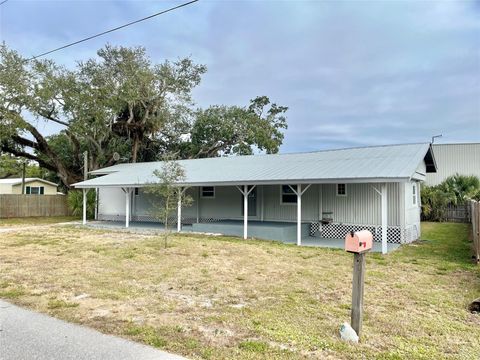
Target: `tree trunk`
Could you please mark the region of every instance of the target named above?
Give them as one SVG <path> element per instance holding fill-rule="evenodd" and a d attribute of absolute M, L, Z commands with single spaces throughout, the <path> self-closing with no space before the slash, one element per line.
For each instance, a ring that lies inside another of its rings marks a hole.
<path fill-rule="evenodd" d="M 134 132 L 133 142 L 132 151 L 132 162 L 135 163 L 137 162 L 138 151 L 139 147 L 139 143 L 140 141 L 137 132 Z"/>
<path fill-rule="evenodd" d="M 168 232 L 168 212 L 167 210 L 165 217 L 165 223 L 164 228 L 165 226 L 164 233 L 164 246 L 165 250 L 167 248 Z"/>

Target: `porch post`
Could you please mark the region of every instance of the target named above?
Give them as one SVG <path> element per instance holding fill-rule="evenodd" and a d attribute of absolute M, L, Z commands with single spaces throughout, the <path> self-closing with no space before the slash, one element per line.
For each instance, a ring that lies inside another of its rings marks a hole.
<path fill-rule="evenodd" d="M 297 192 L 296 190 L 297 196 L 297 245 L 300 246 L 301 246 L 301 201 L 302 195 L 301 184 L 297 184 Z"/>
<path fill-rule="evenodd" d="M 94 219 L 97 220 L 98 220 L 98 210 L 99 194 L 99 188 L 95 188 L 95 212 Z"/>
<path fill-rule="evenodd" d="M 201 189 L 202 188 L 198 187 L 197 192 L 196 213 L 196 223 L 199 223 L 200 215 L 200 203 L 201 193 Z"/>
<path fill-rule="evenodd" d="M 243 238 L 246 239 L 247 239 L 248 235 L 248 185 L 244 185 L 243 189 L 244 201 L 244 234 Z"/>
<path fill-rule="evenodd" d="M 125 192 L 126 200 L 125 205 L 126 203 L 125 220 L 125 227 L 127 228 L 129 227 L 130 219 L 130 188 L 125 188 Z"/>
<path fill-rule="evenodd" d="M 382 254 L 386 254 L 388 250 L 387 247 L 387 237 L 388 215 L 388 208 L 387 195 L 388 197 L 387 189 L 387 185 L 388 184 L 384 183 L 381 186 L 381 215 L 382 237 Z"/>
<path fill-rule="evenodd" d="M 180 232 L 182 228 L 181 217 L 182 219 L 182 210 L 181 201 L 182 193 L 182 189 L 181 187 L 178 193 L 177 213 L 177 232 Z"/>
<path fill-rule="evenodd" d="M 82 207 L 83 217 L 82 223 L 84 226 L 87 222 L 87 189 L 83 189 L 83 209 Z"/>
<path fill-rule="evenodd" d="M 261 192 L 261 215 L 261 219 L 260 219 L 263 223 L 264 219 L 264 197 L 265 185 L 264 185 L 260 187 Z"/>

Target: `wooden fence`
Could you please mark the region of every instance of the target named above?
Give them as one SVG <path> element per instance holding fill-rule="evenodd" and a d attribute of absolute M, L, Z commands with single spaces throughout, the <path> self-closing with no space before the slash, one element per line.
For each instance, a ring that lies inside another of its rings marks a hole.
<path fill-rule="evenodd" d="M 0 195 L 0 218 L 29 217 L 67 216 L 71 214 L 70 213 L 67 203 L 66 195 L 9 195 Z"/>
<path fill-rule="evenodd" d="M 445 219 L 447 221 L 453 222 L 457 222 L 470 223 L 471 221 L 471 208 L 470 204 L 466 203 L 465 204 L 451 205 L 448 206 L 446 210 Z"/>
<path fill-rule="evenodd" d="M 471 214 L 473 244 L 474 260 L 478 265 L 480 262 L 480 202 L 471 200 L 470 202 L 471 210 Z"/>

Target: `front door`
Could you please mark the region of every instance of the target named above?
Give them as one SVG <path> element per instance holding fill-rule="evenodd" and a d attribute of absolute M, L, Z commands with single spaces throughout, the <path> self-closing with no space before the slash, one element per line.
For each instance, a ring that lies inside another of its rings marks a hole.
<path fill-rule="evenodd" d="M 248 216 L 254 217 L 257 216 L 257 187 L 256 187 L 249 193 L 248 198 Z M 243 195 L 241 195 L 242 217 L 244 214 L 244 202 Z M 250 190 L 252 186 L 248 186 L 248 190 Z"/>

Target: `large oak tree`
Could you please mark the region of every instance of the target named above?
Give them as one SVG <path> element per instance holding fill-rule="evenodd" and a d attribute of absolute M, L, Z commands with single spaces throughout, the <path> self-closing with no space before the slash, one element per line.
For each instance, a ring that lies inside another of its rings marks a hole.
<path fill-rule="evenodd" d="M 270 103 L 268 97 L 263 96 L 253 99 L 248 107 L 215 105 L 205 109 L 196 109 L 191 95 L 192 89 L 200 83 L 202 74 L 206 73 L 206 67 L 195 63 L 188 58 L 154 64 L 147 55 L 145 49 L 106 46 L 98 51 L 97 57 L 77 64 L 74 69 L 68 69 L 48 60 L 28 60 L 2 44 L 0 48 L 0 152 L 36 161 L 42 167 L 55 173 L 66 187 L 82 178 L 82 153 L 88 150 L 90 170 L 115 164 L 114 153 L 120 154 L 123 162 L 149 161 L 161 159 L 166 154 L 173 154 L 180 158 L 209 157 L 236 154 L 250 154 L 255 150 L 271 153 L 277 152 L 283 140 L 283 129 L 287 128 L 285 114 L 287 108 Z M 54 135 L 46 136 L 42 133 L 45 123 L 54 123 L 62 129 Z"/>

